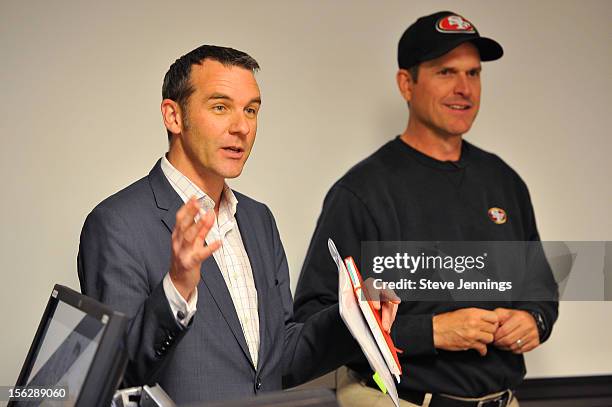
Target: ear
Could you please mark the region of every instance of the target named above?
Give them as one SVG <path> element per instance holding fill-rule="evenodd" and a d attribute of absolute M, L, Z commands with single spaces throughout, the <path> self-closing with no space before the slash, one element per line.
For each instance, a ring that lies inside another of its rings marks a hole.
<path fill-rule="evenodd" d="M 411 75 L 408 70 L 404 69 L 399 69 L 396 75 L 396 79 L 399 91 L 403 98 L 409 103 L 410 103 L 412 95 L 413 87 L 414 83 Z"/>
<path fill-rule="evenodd" d="M 170 99 L 164 99 L 161 104 L 161 111 L 164 124 L 168 131 L 173 134 L 181 134 L 183 130 L 183 126 L 182 113 L 178 103 Z"/>

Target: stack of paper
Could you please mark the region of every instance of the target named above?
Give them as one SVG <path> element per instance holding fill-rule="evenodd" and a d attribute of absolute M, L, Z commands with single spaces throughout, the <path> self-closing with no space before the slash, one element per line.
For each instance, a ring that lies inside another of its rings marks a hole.
<path fill-rule="evenodd" d="M 381 352 L 390 371 L 395 377 L 398 383 L 400 382 L 401 368 L 398 358 L 397 353 L 402 353 L 394 345 L 390 335 L 383 329 L 381 318 L 378 311 L 374 308 L 369 295 L 364 288 L 363 280 L 352 257 L 347 257 L 345 262 L 355 293 L 357 299 L 363 315 L 372 333 L 378 347 Z"/>
<path fill-rule="evenodd" d="M 349 266 L 343 261 L 332 240 L 328 238 L 328 245 L 330 253 L 338 268 L 339 274 L 339 304 L 340 314 L 348 329 L 359 344 L 371 367 L 375 373 L 374 378 L 382 391 L 388 393 L 397 407 L 399 407 L 399 400 L 396 387 L 392 375 L 395 375 L 398 382 L 401 369 L 397 360 L 396 350 L 391 340 L 381 328 L 380 319 L 368 301 L 358 301 L 362 294 L 361 278 L 352 259 L 347 259 Z"/>

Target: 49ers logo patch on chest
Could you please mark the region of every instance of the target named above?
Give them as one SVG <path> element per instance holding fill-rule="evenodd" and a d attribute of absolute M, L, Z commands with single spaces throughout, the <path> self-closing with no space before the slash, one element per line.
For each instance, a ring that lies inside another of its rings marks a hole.
<path fill-rule="evenodd" d="M 502 224 L 506 223 L 507 219 L 507 215 L 505 211 L 505 210 L 502 209 L 497 207 L 493 207 L 488 210 L 488 215 L 490 220 L 495 223 L 498 224 Z"/>
<path fill-rule="evenodd" d="M 438 21 L 436 25 L 436 29 L 440 32 L 447 33 L 472 34 L 476 32 L 472 24 L 467 20 L 460 16 L 455 15 L 451 15 L 443 18 Z"/>

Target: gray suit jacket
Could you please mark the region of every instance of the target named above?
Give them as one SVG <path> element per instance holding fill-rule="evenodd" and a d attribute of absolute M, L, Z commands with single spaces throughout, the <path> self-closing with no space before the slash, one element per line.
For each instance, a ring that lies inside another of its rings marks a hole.
<path fill-rule="evenodd" d="M 294 323 L 286 257 L 273 216 L 266 206 L 238 193 L 237 220 L 251 264 L 258 295 L 260 331 L 259 364 L 255 369 L 228 289 L 213 256 L 202 264 L 198 295 L 197 311 L 187 329 L 177 323 L 164 293 L 162 281 L 170 265 L 171 232 L 174 226 L 176 213 L 183 203 L 164 176 L 158 161 L 149 175 L 103 201 L 88 216 L 82 229 L 78 258 L 78 273 L 83 293 L 99 300 L 128 315 L 131 319 L 127 338 L 129 361 L 124 381 L 126 386 L 159 383 L 177 403 L 243 397 L 262 391 L 277 390 L 299 384 L 332 370 L 359 354 L 360 350 L 341 320 L 337 305 L 321 311 L 303 324 Z"/>

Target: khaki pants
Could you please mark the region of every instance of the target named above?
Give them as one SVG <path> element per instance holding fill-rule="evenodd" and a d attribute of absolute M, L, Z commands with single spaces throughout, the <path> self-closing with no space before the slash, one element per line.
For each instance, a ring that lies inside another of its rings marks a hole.
<path fill-rule="evenodd" d="M 385 394 L 378 390 L 365 385 L 357 374 L 346 367 L 342 367 L 336 371 L 336 386 L 337 384 L 336 394 L 338 403 L 343 407 L 395 407 L 389 395 Z M 430 401 L 431 395 L 426 395 L 423 404 L 419 405 L 400 399 L 400 407 L 428 407 Z M 519 407 L 518 400 L 514 397 L 507 407 Z M 454 397 L 458 399 L 469 401 L 477 401 L 480 399 L 472 399 L 460 398 Z"/>

